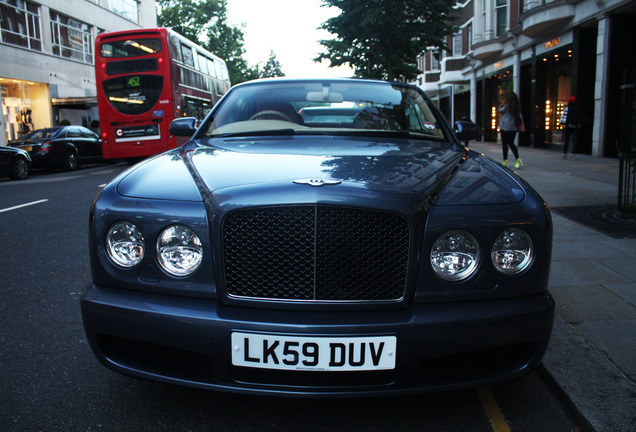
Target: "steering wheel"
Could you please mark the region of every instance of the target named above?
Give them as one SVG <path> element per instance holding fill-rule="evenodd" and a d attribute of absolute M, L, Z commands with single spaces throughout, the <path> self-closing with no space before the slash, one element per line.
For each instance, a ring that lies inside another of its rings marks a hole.
<path fill-rule="evenodd" d="M 281 120 L 294 123 L 290 117 L 283 113 L 279 111 L 273 110 L 264 110 L 256 113 L 249 118 L 249 120 L 269 119 L 274 120 L 274 119 Z"/>

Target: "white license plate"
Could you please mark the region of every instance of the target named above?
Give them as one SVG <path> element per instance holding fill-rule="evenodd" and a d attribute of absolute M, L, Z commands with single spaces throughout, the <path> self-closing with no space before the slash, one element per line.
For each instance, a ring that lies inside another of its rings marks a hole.
<path fill-rule="evenodd" d="M 231 337 L 232 345 L 232 364 L 236 366 L 284 370 L 346 371 L 361 371 L 394 369 L 395 365 L 397 338 L 393 336 L 343 337 L 304 337 L 234 332 Z"/>

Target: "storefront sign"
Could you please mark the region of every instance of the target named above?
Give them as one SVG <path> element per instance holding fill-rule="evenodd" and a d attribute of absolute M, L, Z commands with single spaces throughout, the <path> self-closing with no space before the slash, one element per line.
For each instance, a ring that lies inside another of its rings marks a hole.
<path fill-rule="evenodd" d="M 556 38 L 551 40 L 545 43 L 544 46 L 546 50 L 553 48 L 561 44 L 561 38 L 559 37 Z"/>
<path fill-rule="evenodd" d="M 495 69 L 498 69 L 503 67 L 504 65 L 503 61 L 500 61 L 498 62 L 493 65 Z"/>

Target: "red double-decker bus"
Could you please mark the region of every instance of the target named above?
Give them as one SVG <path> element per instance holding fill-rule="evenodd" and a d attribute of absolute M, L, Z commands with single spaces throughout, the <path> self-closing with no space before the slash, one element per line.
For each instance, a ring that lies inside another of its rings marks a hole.
<path fill-rule="evenodd" d="M 105 159 L 127 159 L 132 160 L 149 156 L 175 147 L 185 141 L 169 134 L 169 125 L 174 118 L 189 116 L 202 120 L 212 107 L 229 88 L 230 84 L 227 68 L 223 60 L 168 28 L 152 28 L 99 34 L 96 39 L 96 74 L 97 96 L 103 155 Z"/>

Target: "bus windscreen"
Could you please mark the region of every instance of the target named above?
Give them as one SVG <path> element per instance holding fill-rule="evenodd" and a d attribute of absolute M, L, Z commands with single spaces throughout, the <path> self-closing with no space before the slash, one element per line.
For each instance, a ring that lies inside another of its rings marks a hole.
<path fill-rule="evenodd" d="M 162 76 L 154 75 L 128 75 L 107 80 L 103 82 L 103 87 L 104 93 L 111 106 L 119 112 L 123 114 L 134 115 L 143 113 L 148 111 L 154 107 L 161 95 L 164 80 Z"/>
<path fill-rule="evenodd" d="M 111 58 L 116 58 L 135 57 L 159 53 L 162 49 L 162 45 L 160 39 L 154 38 L 148 39 L 132 39 L 103 43 L 100 51 L 102 57 Z"/>

